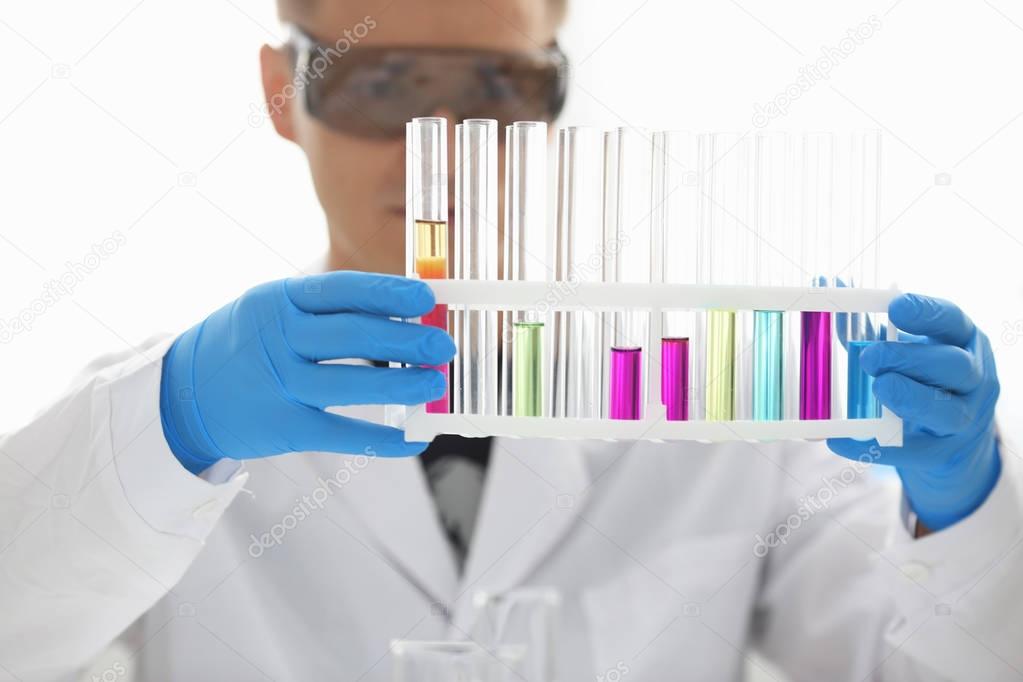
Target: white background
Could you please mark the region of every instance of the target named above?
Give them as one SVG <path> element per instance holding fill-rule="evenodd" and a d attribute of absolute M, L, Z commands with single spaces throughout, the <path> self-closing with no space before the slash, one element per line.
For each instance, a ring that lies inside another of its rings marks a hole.
<path fill-rule="evenodd" d="M 299 150 L 277 138 L 268 124 L 250 125 L 251 108 L 261 101 L 257 59 L 259 44 L 280 38 L 272 2 L 135 0 L 82 3 L 11 3 L 0 12 L 0 63 L 4 63 L 0 110 L 0 319 L 12 319 L 41 296 L 46 282 L 83 260 L 94 244 L 120 229 L 128 241 L 66 295 L 33 319 L 33 328 L 0 345 L 0 431 L 16 427 L 60 392 L 78 368 L 98 354 L 137 343 L 156 331 L 180 331 L 253 284 L 294 273 L 312 262 L 325 246 L 324 225 Z M 577 69 L 564 123 L 749 131 L 754 104 L 768 102 L 797 78 L 800 70 L 874 14 L 882 27 L 770 125 L 771 130 L 881 128 L 887 132 L 882 257 L 885 282 L 946 297 L 960 303 L 993 338 L 1004 386 L 1001 408 L 1005 419 L 1023 416 L 1019 376 L 1023 363 L 1020 204 L 1023 96 L 1010 65 L 1023 63 L 1023 8 L 1004 0 L 988 2 L 715 2 L 577 0 L 563 38 Z M 949 173 L 951 185 L 935 185 L 939 173 Z"/>
<path fill-rule="evenodd" d="M 249 115 L 261 100 L 257 58 L 259 44 L 280 39 L 271 0 L 110 0 L 94 3 L 6 3 L 0 13 L 0 271 L 0 320 L 15 318 L 97 243 L 119 230 L 127 241 L 56 303 L 34 317 L 32 328 L 0 345 L 0 432 L 15 427 L 59 394 L 78 368 L 100 353 L 132 346 L 156 331 L 180 331 L 255 283 L 296 273 L 316 258 L 326 245 L 323 223 L 299 150 L 277 138 L 268 124 L 252 125 Z M 883 280 L 907 289 L 943 296 L 959 302 L 992 338 L 1003 383 L 1002 420 L 1023 417 L 1022 203 L 1023 91 L 1018 86 L 1023 53 L 1023 7 L 1009 1 L 794 2 L 576 1 L 562 41 L 577 66 L 564 123 L 749 131 L 754 104 L 768 102 L 797 78 L 800 70 L 874 14 L 882 27 L 798 100 L 771 129 L 883 129 L 886 133 L 883 227 Z"/>

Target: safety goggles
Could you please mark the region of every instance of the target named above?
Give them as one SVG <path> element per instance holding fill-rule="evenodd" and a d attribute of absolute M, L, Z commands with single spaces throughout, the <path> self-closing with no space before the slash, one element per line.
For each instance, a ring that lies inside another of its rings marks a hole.
<path fill-rule="evenodd" d="M 519 120 L 553 121 L 563 108 L 567 87 L 567 58 L 557 45 L 532 52 L 505 52 L 462 48 L 355 46 L 345 39 L 334 45 L 319 42 L 293 25 L 289 41 L 294 67 L 294 85 L 310 114 L 332 130 L 362 137 L 391 138 L 403 136 L 405 122 L 415 117 L 436 115 L 438 111 L 449 112 L 454 119 L 491 118 L 503 125 Z"/>

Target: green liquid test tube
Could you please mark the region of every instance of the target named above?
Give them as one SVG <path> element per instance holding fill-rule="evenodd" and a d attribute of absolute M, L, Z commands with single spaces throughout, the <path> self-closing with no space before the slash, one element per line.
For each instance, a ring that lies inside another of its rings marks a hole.
<path fill-rule="evenodd" d="M 711 421 L 730 421 L 734 419 L 735 349 L 735 313 L 731 311 L 712 310 L 708 312 L 707 327 L 706 406 L 706 420 Z"/>
<path fill-rule="evenodd" d="M 513 416 L 542 416 L 543 408 L 543 378 L 542 373 L 544 323 L 518 322 L 513 324 Z"/>

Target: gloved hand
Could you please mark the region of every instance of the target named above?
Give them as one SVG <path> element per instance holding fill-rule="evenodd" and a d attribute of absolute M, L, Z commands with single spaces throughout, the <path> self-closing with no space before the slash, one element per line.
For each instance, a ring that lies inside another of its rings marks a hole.
<path fill-rule="evenodd" d="M 941 530 L 968 516 L 983 503 L 999 478 L 1001 465 L 994 428 L 994 409 L 1000 391 L 990 341 L 956 305 L 946 301 L 908 293 L 894 300 L 889 307 L 889 318 L 896 327 L 909 333 L 900 336 L 903 342 L 877 342 L 862 350 L 861 367 L 874 378 L 873 391 L 878 400 L 904 420 L 904 447 L 879 447 L 876 441 L 866 442 L 847 439 L 829 439 L 828 446 L 837 454 L 856 460 L 867 452 L 878 453 L 877 463 L 893 465 L 901 478 L 906 497 L 921 522 L 931 531 Z"/>
<path fill-rule="evenodd" d="M 435 328 L 386 319 L 390 317 L 417 317 L 434 308 L 433 292 L 423 283 L 399 277 L 356 272 L 335 272 L 276 281 L 255 287 L 176 339 L 163 360 L 160 400 L 161 421 L 169 447 L 185 468 L 196 474 L 221 458 L 247 459 L 298 451 L 323 451 L 362 454 L 369 450 L 380 456 L 408 456 L 420 453 L 428 443 L 405 443 L 402 430 L 328 413 L 324 407 L 360 404 L 420 404 L 444 395 L 445 383 L 442 373 L 430 368 L 388 368 L 316 363 L 325 359 L 358 358 L 423 365 L 441 365 L 450 361 L 456 349 L 449 335 Z"/>

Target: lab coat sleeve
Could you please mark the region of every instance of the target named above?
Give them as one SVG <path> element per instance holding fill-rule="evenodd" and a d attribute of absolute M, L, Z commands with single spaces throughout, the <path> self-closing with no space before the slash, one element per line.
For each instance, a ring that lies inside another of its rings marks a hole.
<path fill-rule="evenodd" d="M 248 474 L 221 465 L 213 474 L 224 480 L 219 485 L 192 475 L 180 466 L 164 441 L 159 413 L 160 362 L 172 339 L 162 338 L 94 366 L 66 394 L 21 429 L 0 437 L 0 616 L 0 671 L 22 680 L 53 679 L 83 666 L 177 583 L 197 555 L 219 517 L 244 484 Z"/>
<path fill-rule="evenodd" d="M 794 680 L 1023 680 L 1023 502 L 1019 448 L 1002 440 L 1003 474 L 985 503 L 969 517 L 946 529 L 917 540 L 906 526 L 905 506 L 897 477 L 832 455 L 821 446 L 791 454 L 786 501 L 765 529 L 766 549 L 761 594 L 757 608 L 755 645 Z"/>

